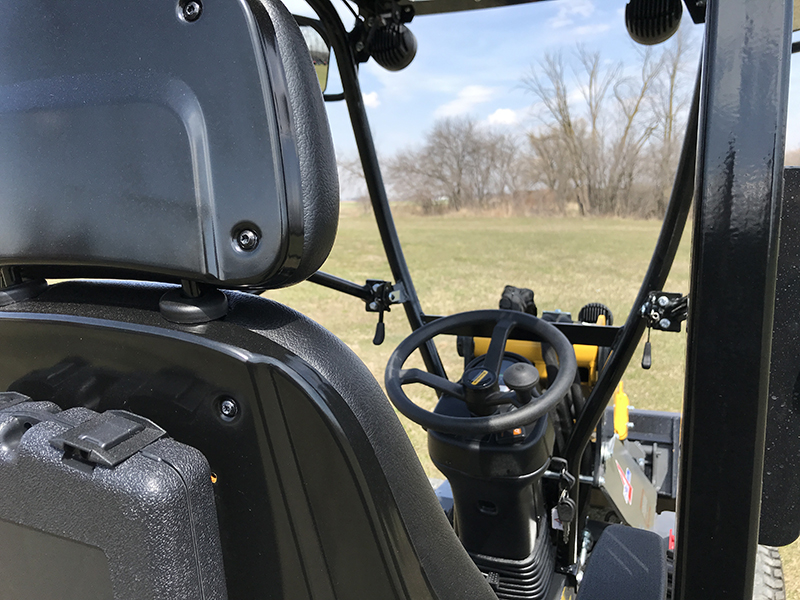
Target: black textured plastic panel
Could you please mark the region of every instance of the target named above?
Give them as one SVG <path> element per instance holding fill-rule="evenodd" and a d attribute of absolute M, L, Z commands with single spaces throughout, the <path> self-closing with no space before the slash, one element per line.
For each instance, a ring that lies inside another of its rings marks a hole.
<path fill-rule="evenodd" d="M 102 551 L 98 548 L 18 525 L 0 519 L 0 539 L 4 541 L 0 546 L 0 579 L 3 583 L 0 598 L 11 600 L 38 600 L 54 598 L 61 600 L 114 600 L 107 558 Z"/>
<path fill-rule="evenodd" d="M 303 223 L 300 173 L 285 76 L 272 23 L 261 2 L 206 0 L 199 18 L 191 23 L 182 17 L 178 2 L 151 0 L 66 0 L 53 4 L 32 0 L 0 0 L 0 189 L 0 263 L 22 265 L 65 265 L 132 270 L 214 282 L 259 283 L 288 267 L 297 267 L 303 248 Z M 242 229 L 253 230 L 260 238 L 256 247 L 244 252 L 235 241 Z"/>
<path fill-rule="evenodd" d="M 534 549 L 530 556 L 522 560 L 507 559 L 475 554 L 471 554 L 471 558 L 488 579 L 497 578 L 497 582 L 494 589 L 499 600 L 544 600 L 551 591 L 551 582 L 555 573 L 555 566 L 556 550 L 550 539 L 550 533 L 546 522 L 540 526 Z"/>
<path fill-rule="evenodd" d="M 2 598 L 52 600 L 81 597 L 126 600 L 225 600 L 227 596 L 212 485 L 206 459 L 195 449 L 170 439 L 158 440 L 112 469 L 97 466 L 93 469 L 75 468 L 49 440 L 96 416 L 94 411 L 78 407 L 62 412 L 50 402 L 25 402 L 0 411 L 0 479 L 3 483 L 3 493 L 0 497 L 0 516 L 4 529 L 15 534 L 0 537 L 0 556 L 14 558 L 1 564 Z M 91 579 L 79 581 L 80 573 L 92 571 Z"/>
<path fill-rule="evenodd" d="M 783 546 L 793 542 L 800 534 L 800 354 L 800 320 L 797 309 L 800 298 L 800 179 L 800 168 L 785 169 L 784 182 L 784 200 L 782 209 L 771 361 L 769 389 L 769 406 L 767 420 L 759 542 L 766 545 Z"/>
<path fill-rule="evenodd" d="M 578 600 L 661 600 L 666 596 L 667 571 L 667 557 L 664 541 L 660 536 L 652 532 L 623 525 L 610 525 L 603 532 L 594 547 L 588 561 L 578 596 Z"/>

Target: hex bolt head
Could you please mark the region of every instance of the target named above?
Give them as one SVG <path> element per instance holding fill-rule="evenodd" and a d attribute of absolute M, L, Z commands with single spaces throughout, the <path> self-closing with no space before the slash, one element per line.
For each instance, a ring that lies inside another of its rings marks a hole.
<path fill-rule="evenodd" d="M 239 412 L 239 406 L 233 399 L 227 398 L 222 400 L 219 407 L 220 412 L 223 418 L 227 420 L 231 420 L 236 417 Z"/>
<path fill-rule="evenodd" d="M 236 239 L 238 245 L 242 250 L 249 251 L 255 249 L 259 241 L 258 235 L 253 231 L 249 229 L 243 229 L 237 234 Z"/>
<path fill-rule="evenodd" d="M 658 299 L 658 303 L 660 307 L 665 307 L 669 304 L 669 299 L 665 296 L 660 296 Z"/>
<path fill-rule="evenodd" d="M 202 4 L 197 0 L 190 0 L 181 3 L 181 13 L 184 19 L 188 22 L 194 22 L 199 18 L 202 12 Z"/>
<path fill-rule="evenodd" d="M 660 320 L 659 324 L 661 328 L 666 329 L 670 327 L 672 322 L 668 319 L 665 318 Z"/>

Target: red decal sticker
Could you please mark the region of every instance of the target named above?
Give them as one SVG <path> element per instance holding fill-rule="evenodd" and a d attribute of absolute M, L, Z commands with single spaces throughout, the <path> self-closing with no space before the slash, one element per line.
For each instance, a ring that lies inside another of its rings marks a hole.
<path fill-rule="evenodd" d="M 631 473 L 630 469 L 623 470 L 618 461 L 615 461 L 623 486 L 623 494 L 626 504 L 632 505 L 633 495 L 633 490 L 631 482 Z"/>

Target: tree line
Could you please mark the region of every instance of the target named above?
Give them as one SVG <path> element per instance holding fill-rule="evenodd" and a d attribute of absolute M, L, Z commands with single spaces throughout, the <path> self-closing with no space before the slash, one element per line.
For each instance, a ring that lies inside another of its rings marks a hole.
<path fill-rule="evenodd" d="M 415 203 L 427 213 L 498 207 L 515 214 L 538 212 L 651 217 L 664 215 L 679 154 L 690 96 L 692 75 L 685 65 L 690 44 L 681 31 L 667 45 L 638 51 L 635 61 L 626 65 L 605 61 L 600 53 L 578 46 L 572 54 L 545 54 L 522 79 L 522 85 L 532 98 L 533 125 L 519 134 L 486 125 L 469 116 L 437 120 L 418 146 L 405 149 L 383 161 L 392 198 Z M 344 172 L 356 176 L 359 166 L 353 160 L 340 165 Z"/>

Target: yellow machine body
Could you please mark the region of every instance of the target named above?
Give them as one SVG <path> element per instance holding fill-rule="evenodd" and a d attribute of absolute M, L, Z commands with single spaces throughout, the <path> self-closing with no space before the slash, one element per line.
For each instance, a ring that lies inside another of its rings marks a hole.
<path fill-rule="evenodd" d="M 582 384 L 590 389 L 596 384 L 598 375 L 598 354 L 600 349 L 596 346 L 576 344 L 573 346 L 577 361 Z M 508 340 L 504 351 L 520 355 L 532 362 L 539 372 L 541 381 L 547 384 L 547 375 L 545 363 L 542 354 L 541 343 L 532 341 Z M 474 356 L 483 356 L 488 350 L 490 339 L 482 337 L 474 337 Z M 597 325 L 606 325 L 606 315 L 600 315 L 597 321 Z"/>
<path fill-rule="evenodd" d="M 593 346 L 577 344 L 573 346 L 581 375 L 582 383 L 592 386 L 597 382 L 597 368 L 598 346 Z M 547 374 L 541 348 L 541 343 L 532 341 L 510 340 L 506 343 L 505 351 L 523 356 L 534 364 L 540 373 L 540 378 L 543 382 L 547 382 Z M 474 337 L 474 353 L 475 357 L 484 355 L 488 350 L 490 338 Z"/>

